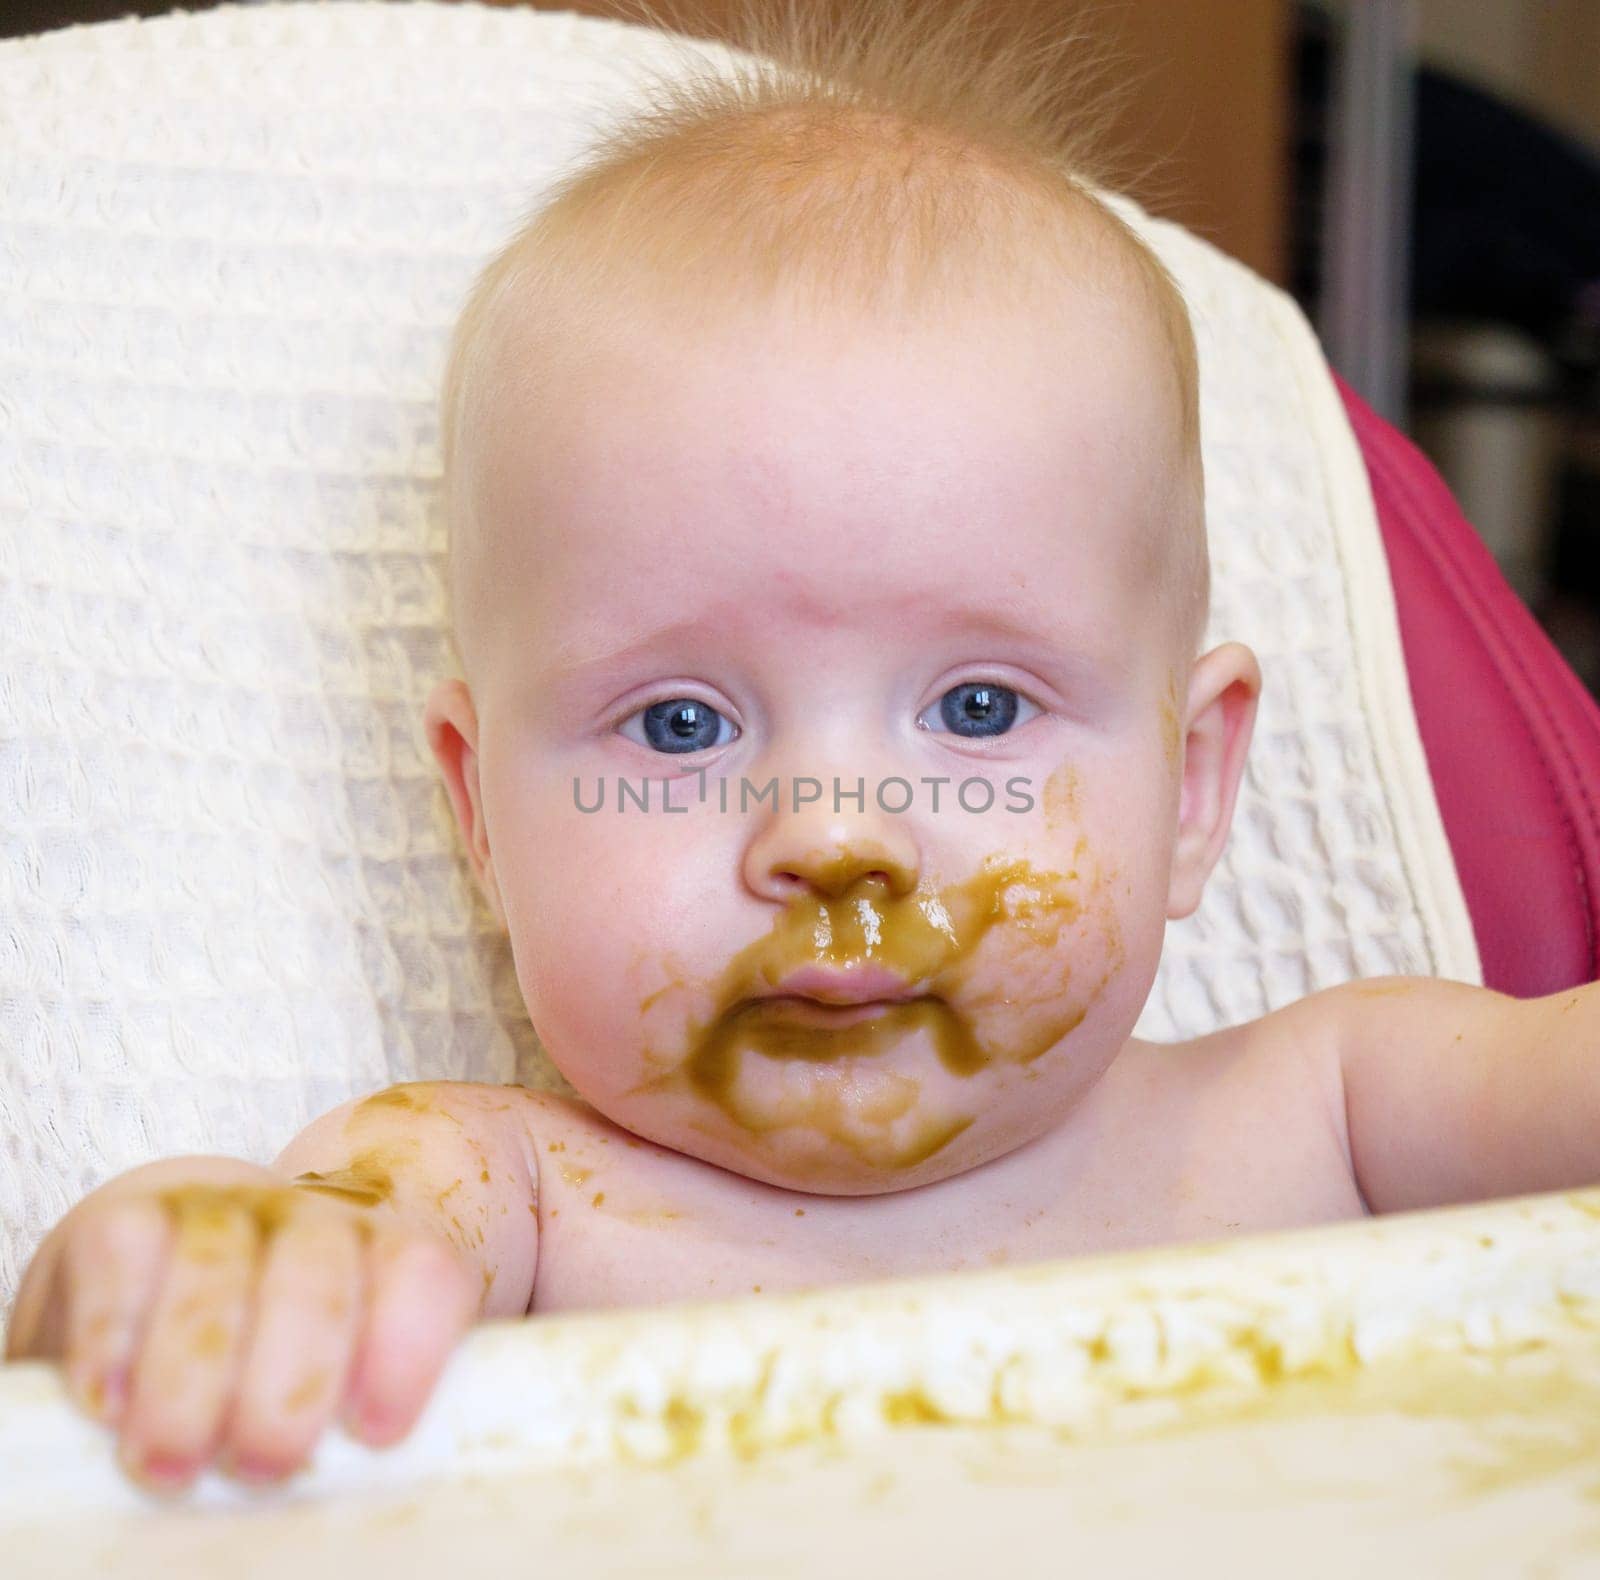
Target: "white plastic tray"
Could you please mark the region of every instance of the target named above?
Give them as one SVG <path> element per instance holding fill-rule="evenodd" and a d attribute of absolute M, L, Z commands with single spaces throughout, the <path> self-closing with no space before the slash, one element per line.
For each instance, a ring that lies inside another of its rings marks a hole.
<path fill-rule="evenodd" d="M 0 1370 L 0 1574 L 273 1577 L 309 1580 L 360 1573 L 815 1576 L 1119 1573 L 1496 1576 L 1600 1572 L 1600 1190 L 1182 1249 L 729 1303 L 490 1324 L 458 1350 L 414 1434 L 385 1453 L 330 1435 L 309 1472 L 283 1489 L 249 1492 L 210 1472 L 182 1502 L 164 1505 L 135 1490 L 116 1469 L 110 1436 L 69 1407 L 54 1369 L 36 1364 Z"/>

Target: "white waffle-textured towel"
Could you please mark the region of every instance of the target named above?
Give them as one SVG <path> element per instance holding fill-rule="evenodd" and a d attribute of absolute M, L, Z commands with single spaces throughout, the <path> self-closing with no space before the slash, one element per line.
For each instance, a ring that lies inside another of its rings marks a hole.
<path fill-rule="evenodd" d="M 474 888 L 419 720 L 427 690 L 453 663 L 444 632 L 435 395 L 450 326 L 471 281 L 645 63 L 663 64 L 677 47 L 653 32 L 600 19 L 461 4 L 357 2 L 250 6 L 105 23 L 0 44 L 0 1304 L 50 1222 L 108 1175 L 162 1153 L 219 1150 L 265 1161 L 320 1110 L 398 1079 L 552 1080 L 521 1002 L 509 954 Z M 1197 319 L 1215 590 L 1212 636 L 1250 642 L 1267 675 L 1254 752 L 1228 851 L 1197 917 L 1175 927 L 1140 1032 L 1158 1038 L 1213 1030 L 1352 976 L 1395 971 L 1481 980 L 1472 934 L 1417 738 L 1380 541 L 1361 461 L 1315 341 L 1289 299 L 1187 232 L 1133 215 L 1180 281 Z"/>

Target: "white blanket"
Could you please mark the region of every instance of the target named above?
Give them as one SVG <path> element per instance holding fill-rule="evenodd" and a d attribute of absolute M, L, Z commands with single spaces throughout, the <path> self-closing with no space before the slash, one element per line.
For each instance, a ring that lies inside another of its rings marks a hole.
<path fill-rule="evenodd" d="M 74 28 L 0 44 L 0 1297 L 8 1304 L 33 1245 L 71 1203 L 111 1174 L 162 1153 L 217 1150 L 266 1161 L 317 1112 L 394 1080 L 448 1078 L 556 1084 L 522 1008 L 509 953 L 475 892 L 419 719 L 427 690 L 454 662 L 444 631 L 435 398 L 449 327 L 469 284 L 642 63 L 671 55 L 660 35 L 600 19 L 471 5 L 359 2 L 247 6 Z M 1250 643 L 1267 676 L 1254 749 L 1229 848 L 1197 917 L 1174 926 L 1140 1033 L 1158 1038 L 1203 1033 L 1353 976 L 1402 971 L 1481 981 L 1471 929 L 1422 757 L 1366 475 L 1318 348 L 1290 299 L 1187 232 L 1134 215 L 1179 279 L 1197 318 L 1215 592 L 1210 635 Z"/>

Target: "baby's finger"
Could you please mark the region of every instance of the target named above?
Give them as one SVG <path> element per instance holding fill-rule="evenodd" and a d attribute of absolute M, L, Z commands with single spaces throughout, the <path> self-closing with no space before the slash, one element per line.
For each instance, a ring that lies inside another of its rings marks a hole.
<path fill-rule="evenodd" d="M 452 1348 L 476 1317 L 483 1289 L 457 1251 L 441 1238 L 378 1232 L 368 1246 L 368 1300 L 343 1417 L 346 1427 L 369 1445 L 384 1446 L 404 1437 L 420 1414 Z"/>
<path fill-rule="evenodd" d="M 304 1462 L 342 1401 L 359 1327 L 363 1272 L 358 1231 L 367 1228 L 343 1216 L 308 1211 L 291 1216 L 270 1240 L 262 1261 L 254 1327 L 247 1346 L 234 1412 L 227 1426 L 225 1458 L 231 1471 L 245 1480 L 271 1480 L 287 1475 Z"/>
<path fill-rule="evenodd" d="M 165 1490 L 189 1483 L 215 1452 L 242 1351 L 253 1288 L 259 1232 L 251 1210 L 222 1193 L 197 1190 L 175 1205 L 176 1229 L 166 1273 L 134 1368 L 130 1398 L 122 1423 L 122 1459 L 129 1474 Z"/>
<path fill-rule="evenodd" d="M 170 1218 L 158 1203 L 144 1196 L 112 1202 L 88 1214 L 68 1240 L 61 1257 L 66 1298 L 66 1381 L 70 1394 L 86 1411 L 115 1426 L 126 1406 L 133 1363 L 167 1262 L 173 1233 Z"/>

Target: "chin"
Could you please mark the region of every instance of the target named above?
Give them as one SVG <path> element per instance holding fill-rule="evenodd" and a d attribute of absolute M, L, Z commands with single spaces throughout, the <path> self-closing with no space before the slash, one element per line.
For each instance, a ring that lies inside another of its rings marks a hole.
<path fill-rule="evenodd" d="M 682 1063 L 652 1070 L 642 1062 L 607 1071 L 550 1055 L 582 1099 L 614 1124 L 652 1143 L 738 1176 L 789 1191 L 836 1197 L 866 1197 L 908 1191 L 960 1176 L 1018 1150 L 1052 1129 L 1092 1081 L 1077 1058 L 1045 1079 L 1024 1078 L 1006 1066 L 954 1075 L 924 1049 L 921 1058 L 848 1061 L 740 1061 L 734 1081 L 691 1081 Z"/>
<path fill-rule="evenodd" d="M 936 1129 L 930 1126 L 917 1138 L 884 1138 L 877 1143 L 851 1146 L 809 1130 L 788 1129 L 747 1136 L 713 1135 L 701 1127 L 668 1129 L 649 1135 L 658 1143 L 748 1179 L 790 1191 L 825 1196 L 876 1196 L 914 1189 L 958 1176 L 1013 1150 L 1021 1141 L 993 1135 L 972 1121 L 949 1121 Z M 647 1131 L 628 1125 L 642 1136 Z"/>

